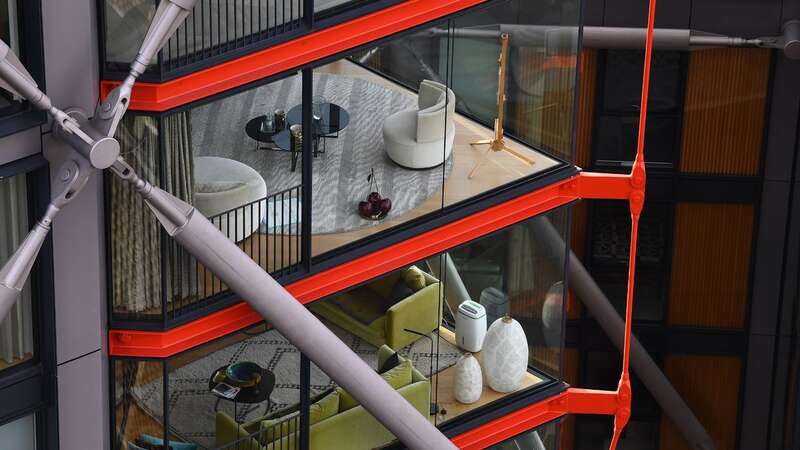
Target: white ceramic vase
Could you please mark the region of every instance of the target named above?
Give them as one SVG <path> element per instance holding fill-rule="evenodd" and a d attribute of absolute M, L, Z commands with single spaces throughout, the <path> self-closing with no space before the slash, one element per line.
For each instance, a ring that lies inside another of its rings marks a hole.
<path fill-rule="evenodd" d="M 495 321 L 489 328 L 485 337 L 482 355 L 484 364 L 483 368 L 487 383 L 493 390 L 503 393 L 513 392 L 520 388 L 527 369 L 528 359 L 528 344 L 523 328 L 516 320 L 506 316 Z"/>
<path fill-rule="evenodd" d="M 462 403 L 468 404 L 476 402 L 481 397 L 483 388 L 483 379 L 481 367 L 476 358 L 470 353 L 466 353 L 459 358 L 456 364 L 454 386 L 455 391 L 454 395 L 456 400 Z"/>

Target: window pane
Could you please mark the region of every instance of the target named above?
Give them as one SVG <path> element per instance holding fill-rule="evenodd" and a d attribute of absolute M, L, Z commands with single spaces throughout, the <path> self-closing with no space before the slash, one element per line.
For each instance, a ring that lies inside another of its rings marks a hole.
<path fill-rule="evenodd" d="M 563 346 L 564 237 L 570 209 L 563 208 L 509 227 L 503 230 L 369 281 L 362 285 L 314 303 L 309 308 L 368 364 L 377 371 L 421 413 L 438 426 L 473 411 L 493 406 L 497 401 L 535 389 L 560 376 L 560 356 Z M 394 437 L 356 402 L 348 402 L 340 413 L 361 417 L 367 425 L 359 429 L 358 442 L 353 448 L 374 448 L 390 442 Z M 312 372 L 312 384 L 330 385 L 334 382 L 320 370 Z M 313 424 L 311 439 L 325 439 L 323 434 L 315 434 Z M 398 384 L 398 377 L 404 373 L 407 379 Z"/>
<path fill-rule="evenodd" d="M 168 399 L 167 403 L 171 441 L 194 443 L 200 448 L 235 450 L 249 448 L 247 444 L 256 440 L 263 444 L 274 441 L 281 442 L 275 448 L 296 449 L 299 442 L 300 368 L 301 352 L 275 329 L 261 324 L 172 358 L 168 362 Z M 230 391 L 230 397 L 222 396 L 226 389 Z"/>
<path fill-rule="evenodd" d="M 30 218 L 28 212 L 27 176 L 23 174 L 0 180 L 0 211 L 4 211 L 0 218 L 0 265 L 5 264 L 24 239 L 29 231 Z M 0 324 L 0 370 L 16 365 L 33 358 L 34 354 L 34 336 L 32 311 L 33 295 L 29 280 L 24 287 L 21 295 L 7 317 Z"/>
<path fill-rule="evenodd" d="M 14 53 L 24 60 L 24 56 L 20 51 L 20 34 L 18 15 L 19 14 L 17 0 L 7 0 L 0 4 L 0 39 L 8 45 Z M 13 95 L 5 90 L 0 90 L 0 114 L 5 113 L 4 109 L 12 106 L 16 103 L 15 100 L 22 101 L 19 98 L 15 99 Z"/>
<path fill-rule="evenodd" d="M 137 440 L 144 439 L 150 441 L 164 438 L 163 408 L 155 405 L 163 401 L 163 391 L 159 388 L 163 386 L 163 362 L 157 361 L 123 360 L 116 360 L 112 366 L 113 370 L 115 399 L 115 408 L 114 415 L 115 421 L 113 449 L 118 450 L 135 449 L 131 444 L 135 444 Z"/>
<path fill-rule="evenodd" d="M 0 427 L 0 443 L 4 449 L 27 449 L 32 450 L 36 448 L 36 434 L 35 430 L 36 424 L 36 417 L 34 413 L 1 426 Z"/>
<path fill-rule="evenodd" d="M 559 432 L 558 422 L 551 422 L 540 426 L 533 430 L 522 433 L 507 440 L 487 448 L 487 450 L 556 450 L 558 448 L 558 430 Z"/>

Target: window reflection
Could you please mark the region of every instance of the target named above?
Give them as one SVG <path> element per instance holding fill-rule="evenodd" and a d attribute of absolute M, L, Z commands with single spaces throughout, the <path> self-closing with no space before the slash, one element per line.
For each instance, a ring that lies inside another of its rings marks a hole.
<path fill-rule="evenodd" d="M 533 430 L 522 433 L 507 440 L 487 448 L 487 450 L 554 450 L 559 448 L 558 443 L 559 422 L 552 422 L 547 424 L 540 426 Z"/>
<path fill-rule="evenodd" d="M 564 231 L 567 225 L 568 209 L 562 208 L 377 278 L 348 291 L 314 303 L 310 308 L 327 326 L 391 384 L 399 372 L 408 371 L 410 376 L 394 388 L 435 424 L 443 425 L 473 411 L 489 406 L 501 399 L 517 395 L 545 385 L 560 374 L 560 355 L 563 344 L 562 322 L 563 318 Z M 370 427 L 360 427 L 364 449 L 391 442 L 391 435 L 362 408 L 348 414 L 361 416 Z M 554 231 L 557 242 L 543 242 L 543 226 Z"/>
<path fill-rule="evenodd" d="M 5 318 L 0 323 L 0 371 L 32 359 L 34 355 L 33 304 L 33 295 L 30 279 L 23 289 L 20 297 Z M 6 263 L 22 242 L 29 231 L 30 221 L 28 211 L 28 197 L 27 178 L 24 174 L 6 178 L 0 178 L 0 210 L 3 214 L 0 218 L 0 266 Z"/>

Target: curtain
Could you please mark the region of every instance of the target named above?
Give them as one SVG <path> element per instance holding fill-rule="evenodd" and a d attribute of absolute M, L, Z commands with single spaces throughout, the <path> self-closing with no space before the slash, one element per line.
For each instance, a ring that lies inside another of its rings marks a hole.
<path fill-rule="evenodd" d="M 29 220 L 27 208 L 26 175 L 19 175 L 0 180 L 0 230 L 0 264 L 4 264 L 18 247 L 29 231 Z M 33 332 L 32 299 L 30 281 L 25 286 L 19 299 L 8 315 L 0 324 L 0 359 L 10 364 L 24 358 L 34 352 Z"/>
<path fill-rule="evenodd" d="M 176 299 L 184 300 L 188 296 L 195 279 L 195 262 L 170 240 L 166 240 L 167 248 L 162 249 L 162 232 L 160 226 L 139 195 L 126 183 L 112 176 L 110 183 L 110 201 L 112 285 L 114 312 L 129 313 L 160 314 L 162 294 L 166 294 L 168 303 Z M 118 129 L 117 136 L 124 156 L 140 177 L 162 188 L 188 203 L 192 203 L 194 186 L 190 115 L 188 111 L 163 118 L 160 131 L 156 119 L 148 116 L 125 116 Z M 159 131 L 164 133 L 164 148 L 159 150 Z M 166 285 L 162 285 L 162 266 Z M 167 261 L 162 261 L 162 250 L 167 257 Z M 163 177 L 161 181 L 162 170 L 160 161 L 164 162 Z M 165 152 L 162 159 L 159 151 Z M 178 267 L 177 272 L 169 267 Z"/>
<path fill-rule="evenodd" d="M 161 285 L 160 227 L 141 198 L 127 183 L 109 175 L 110 183 L 110 235 L 113 307 L 115 312 L 146 312 L 154 314 L 160 313 Z M 122 155 L 138 174 L 155 185 L 159 185 L 158 140 L 157 119 L 147 116 L 126 115 L 121 121 L 116 136 L 120 144 Z"/>
<path fill-rule="evenodd" d="M 194 185 L 191 123 L 189 110 L 166 117 L 162 123 L 162 130 L 165 134 L 165 146 L 163 150 L 165 154 L 165 172 L 164 189 L 189 204 L 193 204 Z M 166 272 L 168 303 L 171 309 L 175 309 L 206 295 L 198 291 L 197 274 L 198 270 L 197 260 L 170 239 L 167 252 L 168 262 L 165 267 Z"/>

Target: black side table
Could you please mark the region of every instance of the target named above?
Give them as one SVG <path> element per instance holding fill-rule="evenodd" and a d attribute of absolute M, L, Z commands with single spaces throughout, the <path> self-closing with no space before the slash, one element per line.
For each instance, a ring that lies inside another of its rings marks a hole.
<path fill-rule="evenodd" d="M 250 387 L 243 387 L 235 397 L 231 399 L 226 398 L 213 393 L 212 389 L 218 384 L 215 380 L 220 373 L 224 376 L 228 364 L 219 368 L 212 373 L 209 379 L 209 391 L 218 398 L 213 409 L 216 413 L 220 400 L 225 400 L 237 403 L 254 404 L 266 401 L 267 405 L 264 414 L 267 415 L 271 407 L 271 401 L 270 396 L 275 387 L 276 377 L 272 372 L 266 369 L 261 369 L 262 375 L 258 384 Z M 230 382 L 225 378 L 224 382 L 232 386 L 236 386 L 234 383 Z"/>
<path fill-rule="evenodd" d="M 261 126 L 267 117 L 263 115 L 248 121 L 245 127 L 245 131 L 248 136 L 257 142 L 256 147 L 257 150 L 273 150 L 275 146 L 273 139 L 273 136 L 281 130 L 276 130 L 269 132 L 265 132 L 261 130 Z M 267 145 L 261 145 L 262 143 Z"/>

